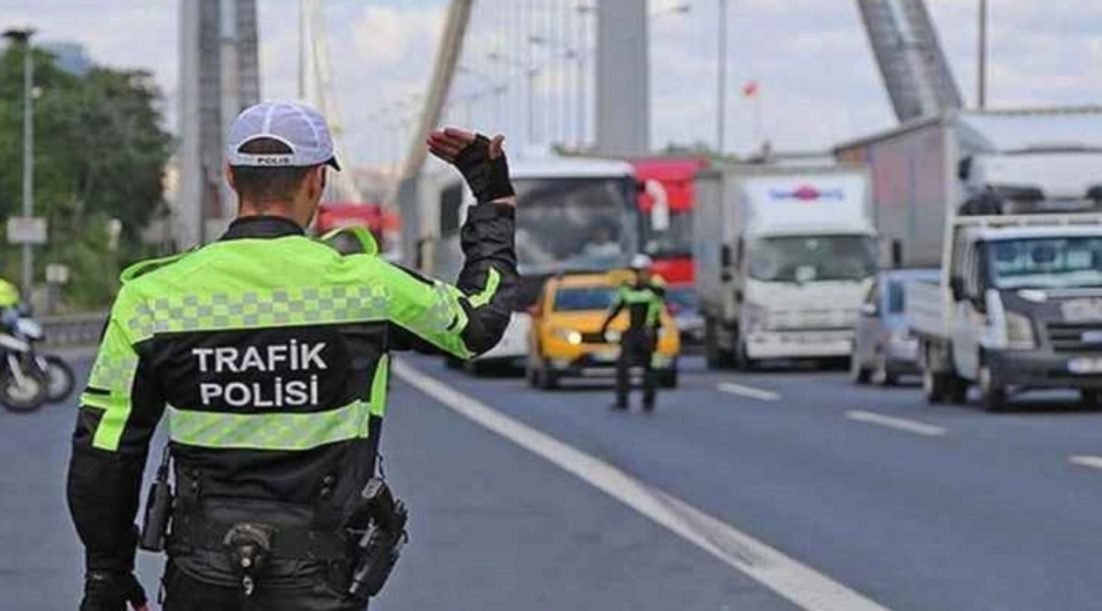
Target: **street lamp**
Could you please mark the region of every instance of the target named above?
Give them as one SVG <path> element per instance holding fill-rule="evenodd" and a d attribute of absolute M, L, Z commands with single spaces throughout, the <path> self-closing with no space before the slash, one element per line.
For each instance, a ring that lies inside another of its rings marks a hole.
<path fill-rule="evenodd" d="M 584 136 L 581 130 L 584 129 L 584 116 L 586 99 L 585 68 L 588 52 L 584 49 L 578 49 L 564 42 L 540 35 L 530 35 L 528 39 L 529 44 L 536 47 L 547 48 L 559 54 L 564 60 L 576 62 L 575 74 L 577 94 L 576 106 L 578 135 L 576 144 L 580 147 Z M 564 117 L 561 122 L 565 126 L 568 120 Z M 565 79 L 559 83 L 565 87 Z M 564 110 L 568 110 L 567 104 L 563 104 Z"/>
<path fill-rule="evenodd" d="M 13 46 L 18 45 L 22 46 L 24 53 L 24 77 L 23 170 L 22 201 L 24 218 L 33 217 L 33 191 L 34 127 L 33 123 L 34 71 L 33 51 L 30 40 L 36 32 L 30 28 L 24 29 L 9 29 L 3 33 L 3 37 L 11 41 Z M 22 279 L 24 298 L 30 300 L 32 296 L 33 284 L 33 253 L 31 243 L 25 242 L 22 247 Z"/>
<path fill-rule="evenodd" d="M 980 111 L 985 110 L 987 99 L 987 61 L 988 5 L 987 0 L 979 0 L 978 27 L 978 47 L 977 94 L 977 104 Z"/>
<path fill-rule="evenodd" d="M 531 145 L 536 143 L 534 107 L 535 82 L 541 68 L 537 66 L 529 66 L 506 55 L 496 52 L 491 52 L 486 55 L 488 60 L 515 67 L 523 70 L 526 77 L 526 124 L 527 144 Z"/>
<path fill-rule="evenodd" d="M 718 37 L 717 99 L 716 132 L 716 153 L 722 157 L 725 145 L 726 84 L 727 66 L 727 0 L 719 0 Z"/>
<path fill-rule="evenodd" d="M 482 72 L 465 65 L 460 65 L 456 68 L 460 73 L 472 76 L 487 84 L 490 88 L 489 92 L 495 97 L 495 121 L 502 121 L 504 116 L 504 95 L 507 90 L 507 82 L 497 82 L 490 76 Z"/>

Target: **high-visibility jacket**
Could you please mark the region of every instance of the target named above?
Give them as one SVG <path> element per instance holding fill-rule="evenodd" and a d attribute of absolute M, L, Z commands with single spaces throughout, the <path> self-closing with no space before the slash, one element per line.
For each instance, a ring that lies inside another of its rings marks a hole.
<path fill-rule="evenodd" d="M 612 303 L 606 318 L 606 327 L 622 310 L 627 309 L 629 314 L 629 324 L 628 331 L 649 331 L 657 329 L 661 324 L 661 314 L 664 308 L 665 282 L 659 277 L 653 277 L 647 281 L 628 283 L 620 287 Z"/>
<path fill-rule="evenodd" d="M 21 299 L 20 291 L 15 285 L 8 281 L 0 278 L 0 308 L 12 307 L 20 303 Z"/>
<path fill-rule="evenodd" d="M 430 348 L 465 359 L 494 347 L 510 320 L 517 282 L 513 207 L 487 203 L 472 209 L 460 236 L 467 260 L 455 286 L 422 277 L 369 254 L 345 254 L 306 236 L 298 225 L 281 217 L 247 217 L 236 220 L 221 240 L 181 256 L 141 264 L 125 272 L 78 414 L 68 481 L 69 505 L 91 569 L 126 569 L 133 565 L 140 483 L 154 427 L 165 416 L 179 495 L 198 501 L 192 508 L 280 524 L 336 529 L 374 471 L 380 426 L 386 410 L 389 352 L 399 348 Z"/>

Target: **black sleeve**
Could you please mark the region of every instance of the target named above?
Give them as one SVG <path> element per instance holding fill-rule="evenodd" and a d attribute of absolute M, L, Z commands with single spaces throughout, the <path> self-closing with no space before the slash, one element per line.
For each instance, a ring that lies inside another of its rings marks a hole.
<path fill-rule="evenodd" d="M 141 358 L 130 344 L 119 322 L 111 318 L 78 413 L 67 480 L 68 505 L 78 534 L 85 547 L 87 570 L 132 570 L 137 540 L 134 521 L 138 510 L 142 477 L 152 435 L 163 412 L 164 405 L 159 388 L 146 359 Z"/>
<path fill-rule="evenodd" d="M 460 234 L 465 263 L 454 286 L 418 276 L 409 272 L 391 277 L 394 290 L 410 315 L 392 321 L 391 349 L 417 349 L 421 351 L 443 351 L 465 359 L 492 349 L 501 338 L 509 323 L 516 299 L 518 279 L 514 238 L 515 209 L 512 205 L 488 203 L 472 207 Z"/>
<path fill-rule="evenodd" d="M 617 293 L 602 325 L 602 330 L 606 330 L 611 323 L 619 314 L 625 306 L 623 298 L 622 290 Z"/>

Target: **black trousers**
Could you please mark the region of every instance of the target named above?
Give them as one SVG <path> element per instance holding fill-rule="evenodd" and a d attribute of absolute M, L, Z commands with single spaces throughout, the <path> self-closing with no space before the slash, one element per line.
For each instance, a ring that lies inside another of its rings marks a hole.
<path fill-rule="evenodd" d="M 166 568 L 163 584 L 163 611 L 366 611 L 367 605 L 352 603 L 344 596 L 332 588 L 322 572 L 312 576 L 306 576 L 292 585 L 276 584 L 267 584 L 262 580 L 258 580 L 252 595 L 245 597 L 241 586 L 216 585 L 197 579 L 170 563 Z"/>
<path fill-rule="evenodd" d="M 652 358 L 654 353 L 656 341 L 654 334 L 650 332 L 629 330 L 622 337 L 620 354 L 617 364 L 616 407 L 627 408 L 631 384 L 631 367 L 642 367 L 644 372 L 643 381 L 643 404 L 645 408 L 649 409 L 654 407 L 656 399 L 657 375 L 652 366 Z"/>

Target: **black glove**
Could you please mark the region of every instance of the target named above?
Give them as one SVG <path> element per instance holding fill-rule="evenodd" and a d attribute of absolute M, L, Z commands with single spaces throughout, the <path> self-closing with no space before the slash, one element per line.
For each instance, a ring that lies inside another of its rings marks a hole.
<path fill-rule="evenodd" d="M 136 609 L 140 608 L 146 604 L 147 600 L 144 590 L 132 572 L 114 571 L 88 571 L 85 578 L 84 596 L 78 611 L 126 611 L 128 602 Z"/>
<path fill-rule="evenodd" d="M 490 139 L 478 133 L 474 140 L 458 153 L 453 162 L 457 169 L 462 173 L 477 201 L 483 203 L 514 196 L 515 192 L 511 183 L 506 156 L 503 152 L 495 158 L 490 157 Z"/>

